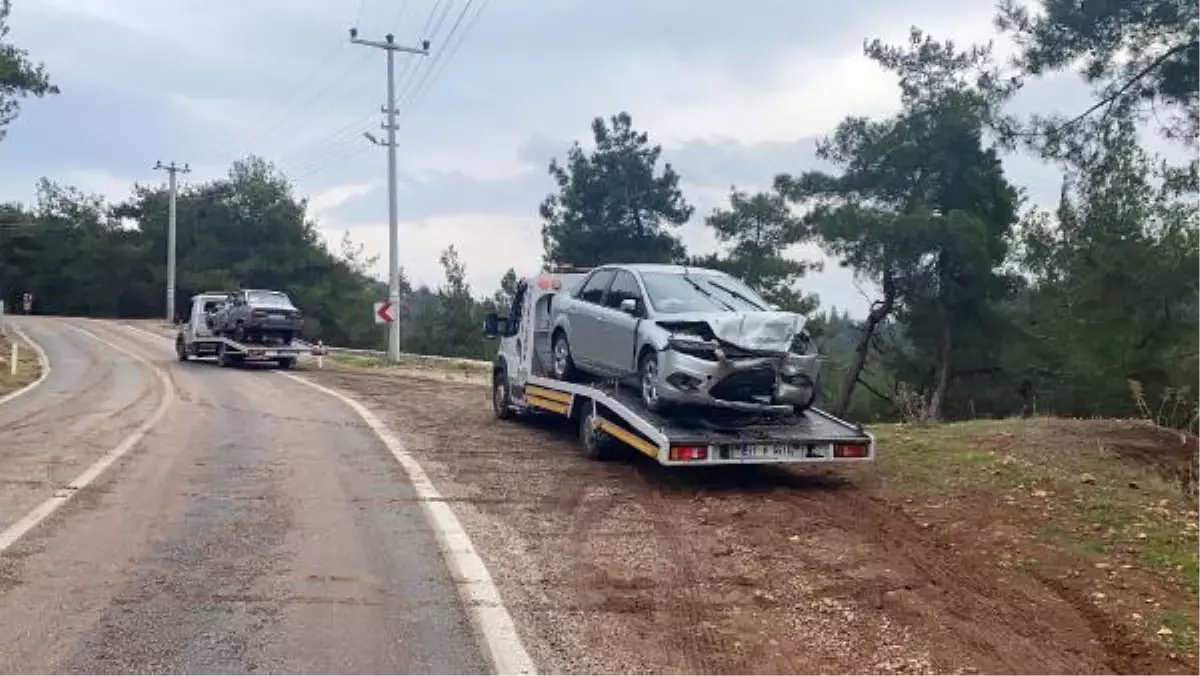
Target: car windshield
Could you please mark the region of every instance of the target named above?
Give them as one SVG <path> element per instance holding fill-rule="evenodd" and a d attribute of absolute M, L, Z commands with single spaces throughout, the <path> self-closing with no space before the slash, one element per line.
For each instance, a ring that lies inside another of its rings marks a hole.
<path fill-rule="evenodd" d="M 287 308 L 294 307 L 287 295 L 281 292 L 273 291 L 249 291 L 247 294 L 247 299 L 249 303 L 257 306 Z"/>
<path fill-rule="evenodd" d="M 643 272 L 642 277 L 651 304 L 656 311 L 664 313 L 749 311 L 759 311 L 767 309 L 767 303 L 753 291 L 732 277 L 716 275 L 709 273 Z"/>

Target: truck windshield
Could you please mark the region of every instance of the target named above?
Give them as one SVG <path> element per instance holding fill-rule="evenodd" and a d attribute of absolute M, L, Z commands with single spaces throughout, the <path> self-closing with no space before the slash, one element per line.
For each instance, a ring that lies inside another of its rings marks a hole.
<path fill-rule="evenodd" d="M 643 272 L 641 276 L 646 287 L 650 303 L 656 311 L 665 313 L 751 311 L 767 310 L 767 304 L 753 291 L 732 277 L 718 276 L 704 272 L 684 274 L 671 272 Z"/>
<path fill-rule="evenodd" d="M 257 306 L 287 308 L 294 307 L 287 295 L 281 292 L 271 291 L 249 291 L 247 294 L 247 299 L 249 303 Z"/>

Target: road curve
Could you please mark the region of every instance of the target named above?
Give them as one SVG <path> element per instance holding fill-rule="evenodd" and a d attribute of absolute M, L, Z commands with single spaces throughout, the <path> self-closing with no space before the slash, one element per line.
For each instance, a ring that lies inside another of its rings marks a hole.
<path fill-rule="evenodd" d="M 38 388 L 0 408 L 0 524 L 3 529 L 135 430 L 163 400 L 155 368 L 167 372 L 175 398 L 166 415 L 132 451 L 46 522 L 0 555 L 0 672 L 123 672 L 482 673 L 487 668 L 411 485 L 384 445 L 341 403 L 271 372 L 175 361 L 169 344 L 104 322 L 22 317 L 19 325 L 47 351 L 54 369 Z M 96 337 L 124 347 L 150 364 L 105 347 Z M 10 477 L 11 463 L 24 469 Z"/>

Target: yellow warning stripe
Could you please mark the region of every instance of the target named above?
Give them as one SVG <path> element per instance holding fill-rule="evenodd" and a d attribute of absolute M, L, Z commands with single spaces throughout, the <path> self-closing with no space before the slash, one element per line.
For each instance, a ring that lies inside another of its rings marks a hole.
<path fill-rule="evenodd" d="M 630 432 L 614 424 L 604 421 L 600 421 L 598 426 L 605 433 L 621 441 L 652 458 L 657 459 L 658 453 L 658 449 L 652 444 Z"/>
<path fill-rule="evenodd" d="M 572 395 L 569 393 L 543 388 L 531 385 L 526 387 L 525 391 L 528 396 L 536 397 L 566 404 L 570 403 Z"/>
<path fill-rule="evenodd" d="M 526 395 L 526 404 L 564 415 L 568 415 L 569 407 L 568 403 L 553 401 L 534 396 L 527 392 Z"/>

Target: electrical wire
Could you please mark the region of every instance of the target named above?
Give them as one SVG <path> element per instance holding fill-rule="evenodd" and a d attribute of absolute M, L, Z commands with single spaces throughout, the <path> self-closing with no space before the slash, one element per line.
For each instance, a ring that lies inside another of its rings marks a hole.
<path fill-rule="evenodd" d="M 446 57 L 440 64 L 432 63 L 427 71 L 427 76 L 432 73 L 432 77 L 426 77 L 401 107 L 400 117 L 397 121 L 397 126 L 401 125 L 403 121 L 407 120 L 423 95 L 432 89 L 437 80 L 446 70 L 456 54 L 487 5 L 487 0 L 481 0 L 478 9 L 465 26 L 459 40 L 449 47 L 445 53 Z M 473 1 L 469 0 L 467 3 L 451 31 L 452 36 Z"/>
<path fill-rule="evenodd" d="M 327 154 L 316 153 L 318 156 L 306 162 L 299 162 L 299 167 L 294 166 L 290 169 L 294 174 L 306 176 L 323 171 L 327 165 L 333 166 L 342 163 L 347 157 L 361 154 L 357 152 L 349 154 L 334 152 Z M 331 146 L 363 126 L 365 122 L 356 122 L 341 128 L 328 138 L 320 143 L 308 146 L 304 149 L 288 156 L 284 164 L 291 164 L 309 154 L 315 149 Z M 431 38 L 435 38 L 454 4 L 453 0 L 443 5 L 442 0 L 437 0 L 432 7 L 423 27 L 423 33 Z M 444 42 L 449 45 L 462 19 L 461 13 L 452 30 L 445 36 Z M 401 76 L 409 72 L 414 60 L 422 57 L 413 54 L 406 63 L 406 67 Z M 397 87 L 399 102 L 401 95 L 401 87 Z M 432 25 L 434 34 L 430 36 L 429 31 Z M 415 75 L 419 67 L 410 71 Z M 368 146 L 362 146 L 364 151 L 371 148 Z M 470 8 L 470 0 L 464 10 Z M 435 52 L 434 60 L 439 59 Z"/>

